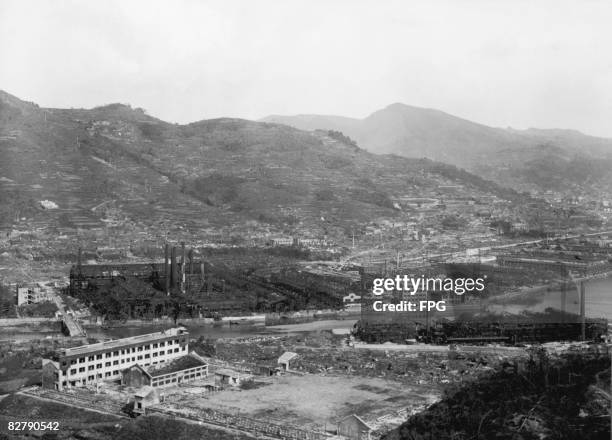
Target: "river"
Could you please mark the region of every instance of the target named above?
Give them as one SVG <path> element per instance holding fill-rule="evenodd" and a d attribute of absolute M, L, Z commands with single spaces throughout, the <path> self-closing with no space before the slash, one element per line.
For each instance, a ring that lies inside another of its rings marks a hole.
<path fill-rule="evenodd" d="M 266 326 L 262 324 L 256 325 L 196 325 L 186 326 L 192 338 L 197 338 L 201 336 L 214 339 L 223 338 L 239 338 L 257 336 L 286 335 L 292 335 L 304 333 L 324 331 L 335 329 L 352 329 L 357 319 L 346 319 L 344 320 L 319 320 L 307 323 Z M 166 325 L 153 325 L 127 326 L 111 328 L 89 327 L 86 328 L 88 337 L 100 339 L 111 338 L 121 338 L 160 331 L 173 326 L 165 324 Z"/>
<path fill-rule="evenodd" d="M 612 322 L 612 277 L 589 280 L 586 284 L 585 312 L 587 317 L 596 318 L 605 318 Z M 546 308 L 550 307 L 561 310 L 561 305 L 562 291 L 548 291 L 550 292 L 530 293 L 518 299 L 509 300 L 505 305 L 497 305 L 491 308 L 497 311 L 503 311 L 511 313 L 517 313 L 523 310 L 538 312 L 544 311 Z M 567 291 L 566 310 L 567 312 L 579 314 L 579 291 L 575 288 Z"/>

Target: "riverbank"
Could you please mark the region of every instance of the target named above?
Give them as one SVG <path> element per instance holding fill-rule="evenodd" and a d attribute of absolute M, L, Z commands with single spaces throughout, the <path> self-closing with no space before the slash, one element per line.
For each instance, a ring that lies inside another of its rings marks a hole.
<path fill-rule="evenodd" d="M 330 310 L 313 310 L 299 311 L 287 313 L 272 313 L 242 316 L 237 316 L 221 317 L 220 319 L 206 318 L 180 318 L 176 320 L 169 317 L 150 319 L 131 319 L 120 321 L 103 320 L 98 317 L 93 317 L 81 320 L 85 328 L 99 328 L 108 329 L 132 327 L 153 327 L 174 326 L 181 325 L 187 327 L 205 325 L 223 326 L 224 325 L 233 326 L 246 325 L 250 326 L 255 325 L 263 325 L 268 326 L 292 324 L 299 324 L 324 320 L 333 320 L 356 319 L 360 319 L 360 312 L 356 311 Z"/>

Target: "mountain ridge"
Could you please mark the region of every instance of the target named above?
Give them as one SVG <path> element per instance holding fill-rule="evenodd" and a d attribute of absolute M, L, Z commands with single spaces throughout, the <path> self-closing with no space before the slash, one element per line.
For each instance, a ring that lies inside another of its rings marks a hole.
<path fill-rule="evenodd" d="M 552 153 L 556 166 L 549 173 L 562 175 L 572 168 L 575 161 L 588 162 L 586 170 L 593 169 L 604 187 L 612 186 L 612 177 L 597 171 L 602 161 L 612 166 L 612 139 L 590 136 L 573 129 L 543 129 L 531 128 L 526 130 L 492 127 L 455 116 L 439 110 L 394 103 L 361 119 L 318 115 L 272 116 L 264 117 L 263 121 L 281 123 L 305 130 L 338 130 L 356 141 L 359 146 L 377 154 L 395 154 L 405 157 L 424 157 L 458 166 L 514 189 L 536 193 L 552 190 L 562 193 L 576 190 L 576 184 L 587 183 L 589 177 L 572 175 L 568 178 L 555 179 L 553 185 L 548 179 L 532 179 L 531 173 L 537 163 L 546 161 Z M 590 183 L 587 192 L 593 189 Z"/>
<path fill-rule="evenodd" d="M 83 217 L 83 224 L 113 221 L 90 210 L 112 200 L 116 216 L 151 225 L 170 222 L 193 228 L 222 227 L 230 222 L 268 224 L 278 231 L 300 230 L 322 235 L 381 218 L 400 218 L 409 212 L 401 198 L 430 196 L 439 199 L 486 196 L 502 200 L 519 200 L 522 195 L 451 166 L 427 160 L 372 154 L 357 147 L 348 139 L 335 133 L 302 131 L 285 125 L 230 118 L 203 120 L 183 125 L 168 123 L 147 115 L 144 110 L 123 104 L 111 104 L 90 109 L 46 109 L 23 103 L 16 98 L 0 100 L 0 155 L 0 183 L 4 190 L 4 223 L 11 223 L 15 217 L 49 217 L 59 224 L 61 215 Z M 58 203 L 57 213 L 38 211 L 32 201 L 48 199 Z"/>

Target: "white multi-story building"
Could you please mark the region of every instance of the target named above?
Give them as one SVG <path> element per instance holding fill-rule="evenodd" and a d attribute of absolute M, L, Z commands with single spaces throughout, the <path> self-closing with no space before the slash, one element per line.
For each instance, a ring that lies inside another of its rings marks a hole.
<path fill-rule="evenodd" d="M 61 390 L 68 387 L 81 386 L 103 381 L 115 381 L 121 379 L 121 372 L 131 366 L 137 364 L 144 367 L 163 364 L 184 356 L 188 353 L 188 332 L 183 326 L 159 332 L 63 349 L 51 359 L 43 359 L 43 366 L 42 383 L 43 387 Z"/>
<path fill-rule="evenodd" d="M 30 304 L 34 304 L 46 301 L 51 301 L 51 297 L 50 293 L 54 288 L 47 285 L 42 282 L 34 284 L 30 285 L 19 285 L 16 287 L 17 299 L 17 304 L 18 306 Z"/>

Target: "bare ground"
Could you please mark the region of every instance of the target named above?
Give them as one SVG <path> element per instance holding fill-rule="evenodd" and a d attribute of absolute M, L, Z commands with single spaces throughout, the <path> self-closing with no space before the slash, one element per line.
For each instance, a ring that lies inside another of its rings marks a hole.
<path fill-rule="evenodd" d="M 231 389 L 205 395 L 201 394 L 197 396 L 183 394 L 172 398 L 172 403 L 179 403 L 194 408 L 209 408 L 253 418 L 262 419 L 307 427 L 323 427 L 335 424 L 339 419 L 354 413 L 359 415 L 368 421 L 374 421 L 378 418 L 390 414 L 394 414 L 403 409 L 411 409 L 437 400 L 440 392 L 430 386 L 409 385 L 378 378 L 368 378 L 353 376 L 307 375 L 287 375 L 280 377 L 264 378 L 265 386 L 250 390 Z"/>

